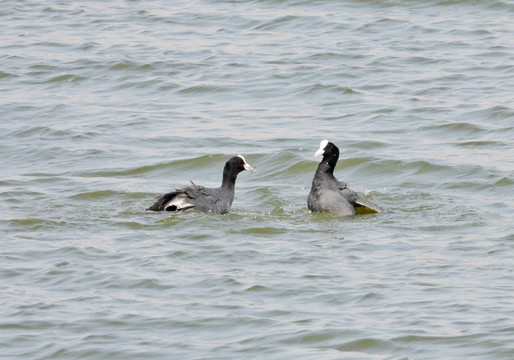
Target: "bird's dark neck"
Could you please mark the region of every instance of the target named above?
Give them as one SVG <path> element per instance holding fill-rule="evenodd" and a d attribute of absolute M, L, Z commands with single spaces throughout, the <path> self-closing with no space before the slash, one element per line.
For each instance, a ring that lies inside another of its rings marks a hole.
<path fill-rule="evenodd" d="M 328 173 L 329 174 L 333 174 L 334 169 L 337 164 L 339 155 L 338 153 L 331 153 L 325 155 L 322 160 L 318 166 L 318 172 Z"/>
<path fill-rule="evenodd" d="M 235 184 L 237 176 L 237 175 L 230 171 L 229 167 L 225 167 L 223 173 L 222 185 L 220 186 L 223 188 L 232 190 L 235 189 Z"/>

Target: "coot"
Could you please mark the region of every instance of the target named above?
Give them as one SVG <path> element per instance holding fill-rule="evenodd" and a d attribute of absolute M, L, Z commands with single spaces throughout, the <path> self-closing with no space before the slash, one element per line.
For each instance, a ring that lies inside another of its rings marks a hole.
<path fill-rule="evenodd" d="M 234 198 L 236 177 L 239 173 L 245 170 L 255 172 L 254 168 L 247 163 L 243 156 L 239 155 L 228 160 L 225 165 L 223 172 L 222 185 L 218 188 L 206 188 L 193 183 L 190 185 L 158 197 L 156 202 L 146 210 L 161 211 L 173 211 L 198 210 L 204 212 L 215 212 L 224 214 L 229 212 Z"/>
<path fill-rule="evenodd" d="M 353 215 L 357 213 L 372 213 L 383 212 L 382 208 L 348 188 L 346 183 L 338 181 L 334 176 L 333 172 L 339 157 L 339 149 L 332 143 L 326 140 L 320 142 L 320 147 L 314 156 L 323 155 L 323 159 L 318 166 L 312 182 L 312 186 L 307 200 L 308 208 L 313 212 L 325 212 L 334 213 L 341 216 Z"/>

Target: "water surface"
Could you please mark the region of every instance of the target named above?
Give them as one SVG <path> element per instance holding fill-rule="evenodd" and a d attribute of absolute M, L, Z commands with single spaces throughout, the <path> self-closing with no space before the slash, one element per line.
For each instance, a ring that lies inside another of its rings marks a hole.
<path fill-rule="evenodd" d="M 263 1 L 158 1 L 64 2 L 5 1 L 0 4 L 1 33 L 0 56 L 0 153 L 4 170 L 0 182 L 0 229 L 4 235 L 0 252 L 0 344 L 3 358 L 30 359 L 286 359 L 510 359 L 514 357 L 513 287 L 514 141 L 514 31 L 511 25 L 514 8 L 509 1 Z M 305 203 L 317 162 L 312 156 L 325 137 L 338 145 L 342 153 L 335 176 L 383 207 L 387 213 L 343 218 L 308 212 Z M 238 153 L 257 169 L 257 174 L 241 173 L 232 210 L 229 215 L 146 213 L 155 196 L 193 181 L 206 186 L 219 186 L 224 161 Z"/>

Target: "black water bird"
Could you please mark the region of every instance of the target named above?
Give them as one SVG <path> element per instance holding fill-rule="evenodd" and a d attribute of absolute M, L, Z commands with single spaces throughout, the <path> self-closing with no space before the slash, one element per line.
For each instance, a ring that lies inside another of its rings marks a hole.
<path fill-rule="evenodd" d="M 382 208 L 348 188 L 346 183 L 338 181 L 334 176 L 333 172 L 339 157 L 339 149 L 332 143 L 326 140 L 320 142 L 320 147 L 314 156 L 323 155 L 323 159 L 319 164 L 314 176 L 311 189 L 307 199 L 308 209 L 314 212 L 328 212 L 343 216 L 365 213 L 370 213 L 383 212 Z"/>
<path fill-rule="evenodd" d="M 223 172 L 222 185 L 218 188 L 206 188 L 193 183 L 185 187 L 163 195 L 157 198 L 156 202 L 146 210 L 161 211 L 174 211 L 197 210 L 204 212 L 214 212 L 224 214 L 229 212 L 234 198 L 236 177 L 239 173 L 245 170 L 255 172 L 254 168 L 247 163 L 243 156 L 239 155 L 229 159 L 226 163 Z"/>

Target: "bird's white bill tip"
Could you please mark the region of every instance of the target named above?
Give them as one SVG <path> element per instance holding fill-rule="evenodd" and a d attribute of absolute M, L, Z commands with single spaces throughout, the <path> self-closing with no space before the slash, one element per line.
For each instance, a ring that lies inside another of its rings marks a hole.
<path fill-rule="evenodd" d="M 256 172 L 256 170 L 251 166 L 247 163 L 244 164 L 244 169 L 250 172 Z"/>

